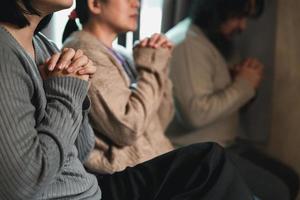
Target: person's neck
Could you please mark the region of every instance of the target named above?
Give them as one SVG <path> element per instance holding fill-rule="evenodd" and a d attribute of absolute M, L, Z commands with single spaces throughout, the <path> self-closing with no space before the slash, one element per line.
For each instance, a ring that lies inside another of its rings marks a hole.
<path fill-rule="evenodd" d="M 101 23 L 90 20 L 88 23 L 83 26 L 83 30 L 88 32 L 93 35 L 103 43 L 106 47 L 111 48 L 112 48 L 112 44 L 114 39 L 117 37 L 117 33 L 111 29 L 108 25 L 104 24 L 99 24 Z"/>
<path fill-rule="evenodd" d="M 33 42 L 32 42 L 36 28 L 42 18 L 38 16 L 34 16 L 33 15 L 29 16 L 26 16 L 28 20 L 30 23 L 31 24 L 23 28 L 20 28 L 14 25 L 6 23 L 0 23 L 1 25 L 2 26 L 8 31 L 25 50 L 34 60 L 35 56 L 35 52 L 34 49 Z"/>

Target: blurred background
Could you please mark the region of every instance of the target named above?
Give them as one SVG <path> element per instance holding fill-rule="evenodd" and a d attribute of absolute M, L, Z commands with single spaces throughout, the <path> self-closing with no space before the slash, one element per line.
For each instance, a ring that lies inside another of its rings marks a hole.
<path fill-rule="evenodd" d="M 262 17 L 254 21 L 249 21 L 248 29 L 237 39 L 237 56 L 242 57 L 251 56 L 259 58 L 265 65 L 265 74 L 262 86 L 258 92 L 258 96 L 250 105 L 243 109 L 241 116 L 244 129 L 256 134 L 255 140 L 260 143 L 265 151 L 282 161 L 290 165 L 300 174 L 300 64 L 300 0 L 266 0 L 266 7 L 265 12 Z M 140 11 L 140 25 L 138 31 L 119 36 L 116 42 L 130 50 L 135 40 L 149 36 L 156 32 L 166 32 L 186 16 L 189 8 L 190 0 L 142 0 Z M 45 30 L 45 34 L 61 47 L 61 36 L 69 14 L 73 8 L 56 13 L 49 27 Z"/>

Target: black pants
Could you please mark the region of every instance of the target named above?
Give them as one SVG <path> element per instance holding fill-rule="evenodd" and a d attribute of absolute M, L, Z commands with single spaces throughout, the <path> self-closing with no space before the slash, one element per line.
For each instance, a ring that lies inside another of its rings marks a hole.
<path fill-rule="evenodd" d="M 256 165 L 252 162 L 237 155 L 238 154 L 233 154 L 229 153 L 228 156 L 235 165 L 237 169 L 250 189 L 252 191 L 262 200 L 290 200 L 290 193 L 287 187 L 282 180 L 268 171 Z"/>
<path fill-rule="evenodd" d="M 103 200 L 195 200 L 253 200 L 253 193 L 249 189 L 232 162 L 222 148 L 215 144 L 211 143 L 203 143 L 181 148 L 141 164 L 110 175 L 97 175 L 98 180 L 103 196 Z"/>
<path fill-rule="evenodd" d="M 239 141 L 233 146 L 227 149 L 237 155 L 244 158 L 253 164 L 263 169 L 267 172 L 272 174 L 277 177 L 278 180 L 274 183 L 275 180 L 263 180 L 256 185 L 252 185 L 252 190 L 259 190 L 258 188 L 263 184 L 265 191 L 271 189 L 269 190 L 273 191 L 277 189 L 273 187 L 275 185 L 280 186 L 277 184 L 279 179 L 282 182 L 288 190 L 289 194 L 289 198 L 287 197 L 282 198 L 278 196 L 275 199 L 281 200 L 295 200 L 297 196 L 299 188 L 299 179 L 298 175 L 292 168 L 261 152 L 250 144 L 245 141 Z M 248 179 L 252 179 L 257 176 L 257 173 L 253 171 L 253 167 L 252 169 L 247 168 L 248 163 L 244 160 L 243 162 L 237 161 L 236 164 L 239 169 L 241 174 L 243 174 L 243 178 L 247 180 Z M 269 198 L 265 198 L 266 200 L 270 199 L 275 200 L 270 197 Z M 269 193 L 264 195 L 271 195 Z M 257 189 L 253 189 L 255 186 Z M 263 191 L 259 192 L 263 194 Z"/>

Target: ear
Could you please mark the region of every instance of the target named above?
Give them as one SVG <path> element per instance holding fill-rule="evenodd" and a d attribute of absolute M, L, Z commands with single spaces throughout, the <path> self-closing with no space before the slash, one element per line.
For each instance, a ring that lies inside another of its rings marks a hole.
<path fill-rule="evenodd" d="M 99 0 L 87 0 L 88 6 L 89 9 L 92 14 L 100 14 L 102 11 L 102 2 L 101 4 Z"/>

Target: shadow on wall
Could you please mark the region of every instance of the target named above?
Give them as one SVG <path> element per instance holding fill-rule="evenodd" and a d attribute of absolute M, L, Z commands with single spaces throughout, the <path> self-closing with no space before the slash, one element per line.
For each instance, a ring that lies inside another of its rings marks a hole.
<path fill-rule="evenodd" d="M 275 51 L 276 23 L 276 16 L 277 4 L 276 0 L 271 1 L 266 1 L 266 6 L 265 11 L 259 19 L 255 20 L 248 20 L 248 27 L 244 33 L 238 38 L 236 44 L 237 56 L 241 59 L 248 57 L 254 57 L 260 59 L 265 66 L 264 77 L 261 86 L 257 92 L 256 98 L 243 108 L 241 114 L 241 122 L 243 130 L 242 130 L 245 135 L 251 135 L 251 138 L 256 142 L 265 144 L 268 141 L 271 128 L 272 95 L 274 76 Z"/>
<path fill-rule="evenodd" d="M 277 23 L 275 65 L 274 84 L 273 95 L 271 133 L 270 140 L 268 149 L 271 154 L 289 164 L 293 166 L 300 175 L 300 159 L 299 155 L 300 149 L 300 134 L 299 130 L 300 108 L 300 58 L 299 59 L 300 51 L 300 37 L 299 39 L 300 31 L 300 0 L 278 0 L 278 12 Z"/>

